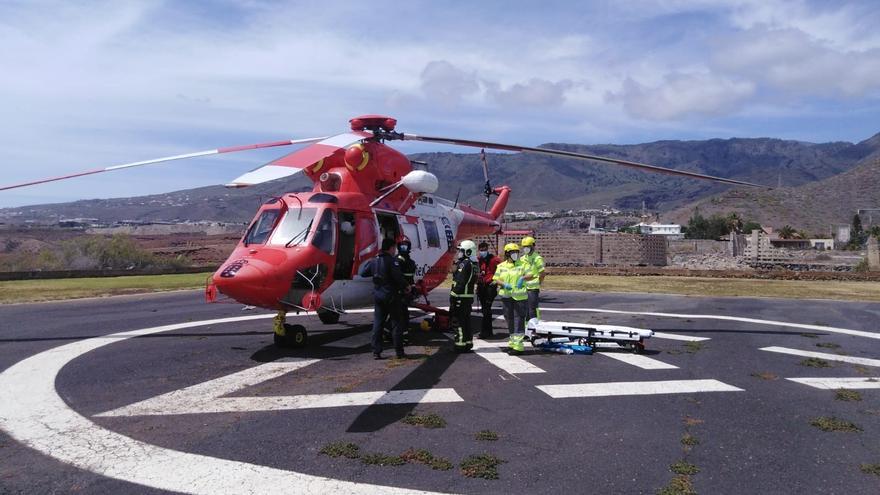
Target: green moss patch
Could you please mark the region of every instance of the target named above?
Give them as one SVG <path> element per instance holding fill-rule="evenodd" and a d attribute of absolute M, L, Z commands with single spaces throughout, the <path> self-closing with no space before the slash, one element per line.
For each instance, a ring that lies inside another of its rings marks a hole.
<path fill-rule="evenodd" d="M 498 466 L 506 461 L 490 454 L 481 454 L 479 455 L 473 455 L 469 456 L 462 461 L 460 465 L 460 471 L 465 477 L 472 478 L 480 478 L 494 480 L 499 478 L 498 470 Z"/>
<path fill-rule="evenodd" d="M 842 401 L 861 401 L 862 397 L 861 393 L 855 390 L 845 389 L 837 389 L 836 392 L 835 399 Z"/>
<path fill-rule="evenodd" d="M 699 468 L 695 465 L 687 462 L 683 460 L 680 460 L 670 465 L 670 471 L 676 474 L 683 475 L 692 475 L 696 474 L 700 472 Z"/>
<path fill-rule="evenodd" d="M 401 456 L 393 455 L 389 455 L 381 453 L 369 453 L 367 454 L 363 454 L 360 458 L 363 463 L 368 465 L 389 466 L 398 466 L 406 464 L 406 462 Z"/>
<path fill-rule="evenodd" d="M 401 421 L 404 423 L 410 425 L 434 429 L 437 428 L 445 428 L 447 423 L 444 418 L 436 414 L 432 413 L 425 415 L 419 415 L 414 413 L 410 413 Z"/>
<path fill-rule="evenodd" d="M 833 366 L 829 362 L 822 359 L 816 358 L 811 358 L 805 359 L 798 363 L 803 366 L 817 368 L 829 368 Z"/>
<path fill-rule="evenodd" d="M 697 495 L 696 494 L 689 476 L 683 475 L 679 475 L 672 478 L 668 485 L 658 490 L 657 494 L 660 495 Z"/>
<path fill-rule="evenodd" d="M 475 439 L 479 441 L 496 441 L 499 439 L 499 435 L 495 432 L 491 430 L 483 430 L 475 433 Z"/>
<path fill-rule="evenodd" d="M 334 458 L 343 457 L 351 459 L 355 459 L 360 457 L 360 447 L 356 444 L 349 442 L 339 442 L 335 442 L 325 445 L 318 453 Z"/>
<path fill-rule="evenodd" d="M 857 432 L 861 431 L 861 428 L 852 422 L 838 418 L 831 416 L 833 417 L 817 417 L 810 421 L 810 424 L 826 432 Z"/>

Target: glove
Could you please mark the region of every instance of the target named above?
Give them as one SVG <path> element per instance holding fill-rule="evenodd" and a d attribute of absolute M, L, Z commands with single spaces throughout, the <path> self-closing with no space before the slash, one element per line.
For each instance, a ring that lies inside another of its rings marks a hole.
<path fill-rule="evenodd" d="M 525 279 L 522 277 L 521 277 L 517 280 L 516 286 L 519 290 L 520 289 L 524 287 Z"/>
<path fill-rule="evenodd" d="M 513 287 L 509 284 L 505 283 L 503 286 L 504 289 L 507 290 L 512 290 Z"/>

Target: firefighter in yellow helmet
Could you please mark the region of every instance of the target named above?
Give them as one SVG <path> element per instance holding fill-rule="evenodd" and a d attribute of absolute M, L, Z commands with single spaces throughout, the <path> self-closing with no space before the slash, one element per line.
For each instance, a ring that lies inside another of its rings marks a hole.
<path fill-rule="evenodd" d="M 493 280 L 498 285 L 499 293 L 503 306 L 504 315 L 509 331 L 509 349 L 513 352 L 524 352 L 524 344 L 523 344 L 527 311 L 527 292 L 525 287 L 526 279 L 529 275 L 525 272 L 525 267 L 519 258 L 521 248 L 515 243 L 509 243 L 504 246 L 504 261 L 498 265 Z"/>
<path fill-rule="evenodd" d="M 527 274 L 531 277 L 525 282 L 525 287 L 527 291 L 528 310 L 527 321 L 533 318 L 540 318 L 539 303 L 539 296 L 541 285 L 544 279 L 545 273 L 545 265 L 543 257 L 535 251 L 535 239 L 531 236 L 527 236 L 521 240 L 522 253 L 520 259 L 524 266 Z"/>

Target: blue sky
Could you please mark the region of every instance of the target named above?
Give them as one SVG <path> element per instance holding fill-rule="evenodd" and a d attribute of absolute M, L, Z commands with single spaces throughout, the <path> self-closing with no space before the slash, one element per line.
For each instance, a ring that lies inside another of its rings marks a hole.
<path fill-rule="evenodd" d="M 631 2 L 484 1 L 408 2 L 134 1 L 120 2 L 0 1 L 0 162 L 3 184 L 173 154 L 274 139 L 319 136 L 345 130 L 350 117 L 370 112 L 396 116 L 401 131 L 536 145 L 544 142 L 597 143 L 636 143 L 664 139 L 693 139 L 766 136 L 807 141 L 861 141 L 880 130 L 880 2 L 654 0 Z M 0 193 L 0 207 L 98 197 L 130 196 L 222 183 L 284 152 L 275 150 L 171 163 Z M 406 144 L 404 151 L 452 149 Z"/>

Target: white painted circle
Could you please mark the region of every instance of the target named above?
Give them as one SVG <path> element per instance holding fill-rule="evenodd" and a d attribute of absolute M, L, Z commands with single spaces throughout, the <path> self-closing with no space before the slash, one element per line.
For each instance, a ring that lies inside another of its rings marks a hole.
<path fill-rule="evenodd" d="M 399 494 L 428 492 L 344 481 L 158 447 L 103 428 L 68 407 L 55 389 L 55 380 L 63 366 L 85 353 L 113 343 L 139 336 L 202 326 L 272 318 L 273 313 L 160 326 L 83 340 L 48 350 L 21 361 L 0 373 L 0 427 L 16 440 L 41 453 L 65 463 L 100 475 L 149 487 L 183 493 L 213 495 L 218 494 L 272 494 L 311 493 L 362 494 L 388 493 Z"/>

